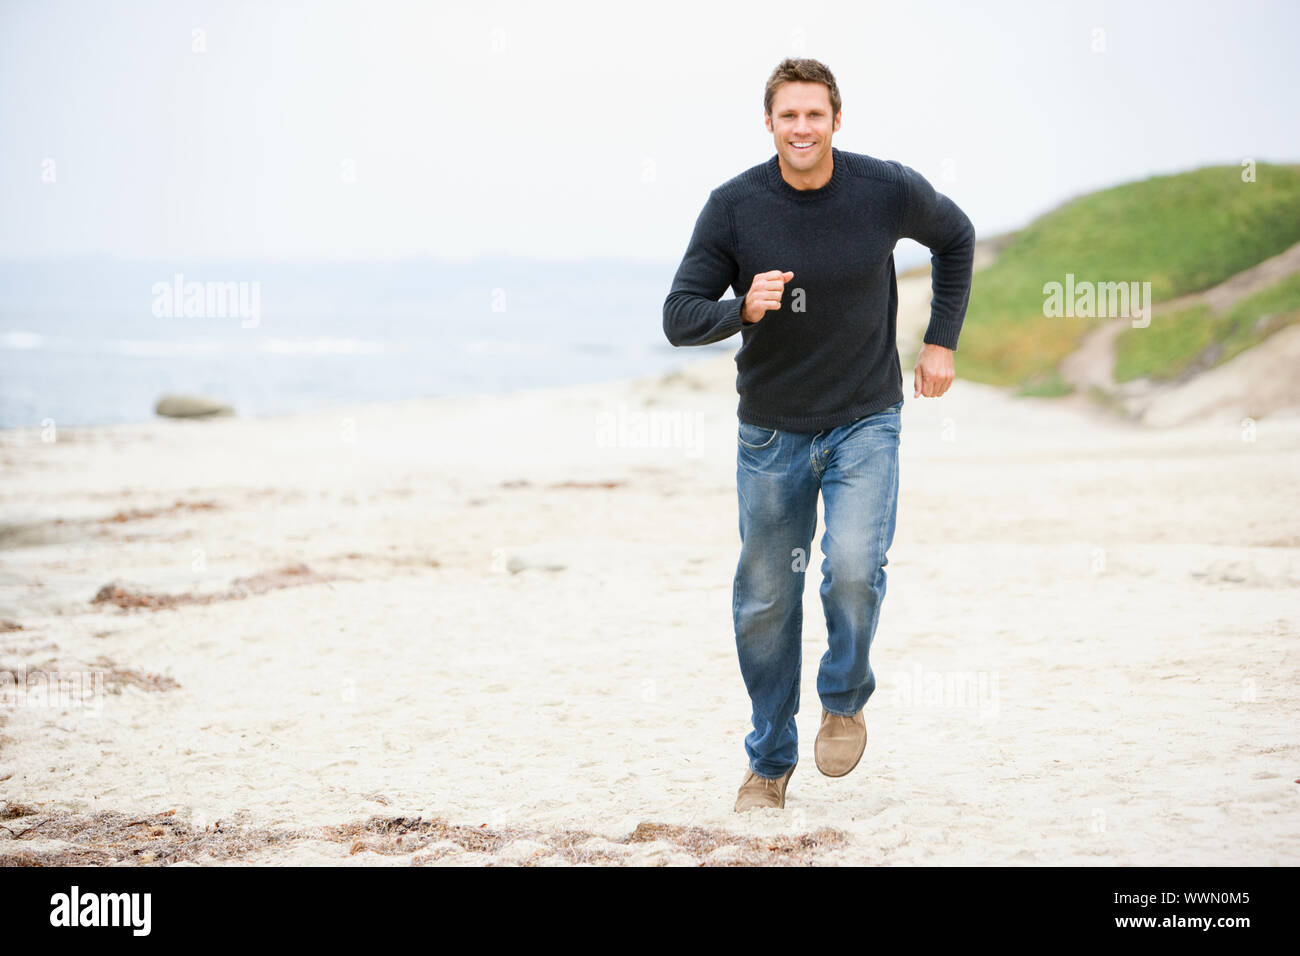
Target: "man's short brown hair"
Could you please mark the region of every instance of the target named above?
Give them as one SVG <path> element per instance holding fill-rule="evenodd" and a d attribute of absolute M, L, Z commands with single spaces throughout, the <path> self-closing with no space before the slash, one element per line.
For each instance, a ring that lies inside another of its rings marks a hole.
<path fill-rule="evenodd" d="M 784 83 L 797 81 L 821 83 L 828 86 L 832 118 L 840 112 L 842 104 L 839 90 L 833 75 L 826 65 L 817 60 L 809 58 L 786 58 L 778 64 L 767 81 L 765 92 L 765 113 L 770 116 L 776 90 Z"/>

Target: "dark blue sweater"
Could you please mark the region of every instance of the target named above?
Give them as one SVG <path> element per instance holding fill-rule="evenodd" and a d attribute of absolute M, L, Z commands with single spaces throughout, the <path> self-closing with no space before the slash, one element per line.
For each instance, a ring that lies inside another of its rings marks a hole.
<path fill-rule="evenodd" d="M 832 178 L 820 189 L 798 190 L 782 179 L 777 154 L 713 189 L 700 215 L 663 307 L 663 331 L 674 346 L 702 345 L 723 340 L 740 331 L 743 342 L 736 354 L 739 419 L 758 426 L 814 433 L 846 424 L 902 400 L 902 373 L 896 341 L 897 292 L 893 252 L 900 237 L 909 237 L 931 248 L 933 300 L 924 341 L 955 349 L 969 298 L 975 234 L 969 218 L 916 171 L 902 164 L 833 148 Z M 755 275 L 772 270 L 792 271 L 778 310 L 768 310 L 758 323 L 742 323 L 742 303 Z M 729 286 L 736 298 L 718 301 Z"/>

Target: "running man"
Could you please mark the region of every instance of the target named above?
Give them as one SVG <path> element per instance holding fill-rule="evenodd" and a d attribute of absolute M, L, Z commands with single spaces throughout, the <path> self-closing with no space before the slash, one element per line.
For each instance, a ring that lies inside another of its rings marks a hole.
<path fill-rule="evenodd" d="M 896 342 L 897 292 L 893 250 L 903 236 L 931 249 L 933 295 L 930 318 L 914 370 L 914 397 L 942 397 L 954 380 L 954 354 L 969 298 L 975 234 L 967 215 L 908 166 L 831 146 L 842 121 L 840 92 L 828 67 L 813 59 L 786 59 L 773 70 L 765 89 L 765 127 L 772 133 L 777 153 L 712 190 L 700 215 L 663 307 L 663 329 L 673 346 L 705 345 L 742 333 L 736 357 L 738 394 L 737 481 L 741 549 L 733 584 L 733 623 L 741 673 L 752 703 L 752 730 L 744 740 L 748 766 L 734 809 L 784 808 L 787 785 L 797 763 L 804 572 L 815 532 L 818 493 L 825 509 L 821 593 L 829 639 L 816 679 L 822 714 L 813 754 L 819 771 L 834 778 L 854 770 L 867 745 L 864 707 L 876 687 L 869 654 L 886 589 L 885 567 L 897 514 L 902 373 Z M 719 301 L 729 287 L 736 297 Z"/>

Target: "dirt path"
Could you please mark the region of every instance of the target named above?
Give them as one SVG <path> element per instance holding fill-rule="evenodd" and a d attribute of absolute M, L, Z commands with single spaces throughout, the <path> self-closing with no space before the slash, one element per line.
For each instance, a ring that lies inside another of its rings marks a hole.
<path fill-rule="evenodd" d="M 1062 377 L 1075 388 L 1078 398 L 1093 402 L 1098 394 L 1114 398 L 1107 405 L 1144 424 L 1166 426 L 1199 420 L 1212 414 L 1227 418 L 1260 417 L 1285 409 L 1300 407 L 1300 379 L 1294 375 L 1296 350 L 1294 330 L 1283 330 L 1229 362 L 1185 381 L 1158 383 L 1145 379 L 1120 384 L 1114 378 L 1117 337 L 1133 324 L 1131 318 L 1117 318 L 1091 331 L 1061 366 Z M 1152 321 L 1204 304 L 1214 313 L 1226 312 L 1240 301 L 1300 271 L 1300 243 L 1206 290 L 1158 304 L 1153 310 Z"/>

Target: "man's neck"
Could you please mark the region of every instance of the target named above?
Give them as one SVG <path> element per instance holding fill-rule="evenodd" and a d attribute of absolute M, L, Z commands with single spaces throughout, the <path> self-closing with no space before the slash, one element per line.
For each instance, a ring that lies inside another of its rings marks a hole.
<path fill-rule="evenodd" d="M 833 154 L 829 149 L 823 161 L 811 170 L 805 172 L 801 172 L 789 169 L 778 152 L 778 164 L 782 177 L 786 183 L 798 190 L 809 190 L 822 188 L 829 182 L 833 174 Z"/>

